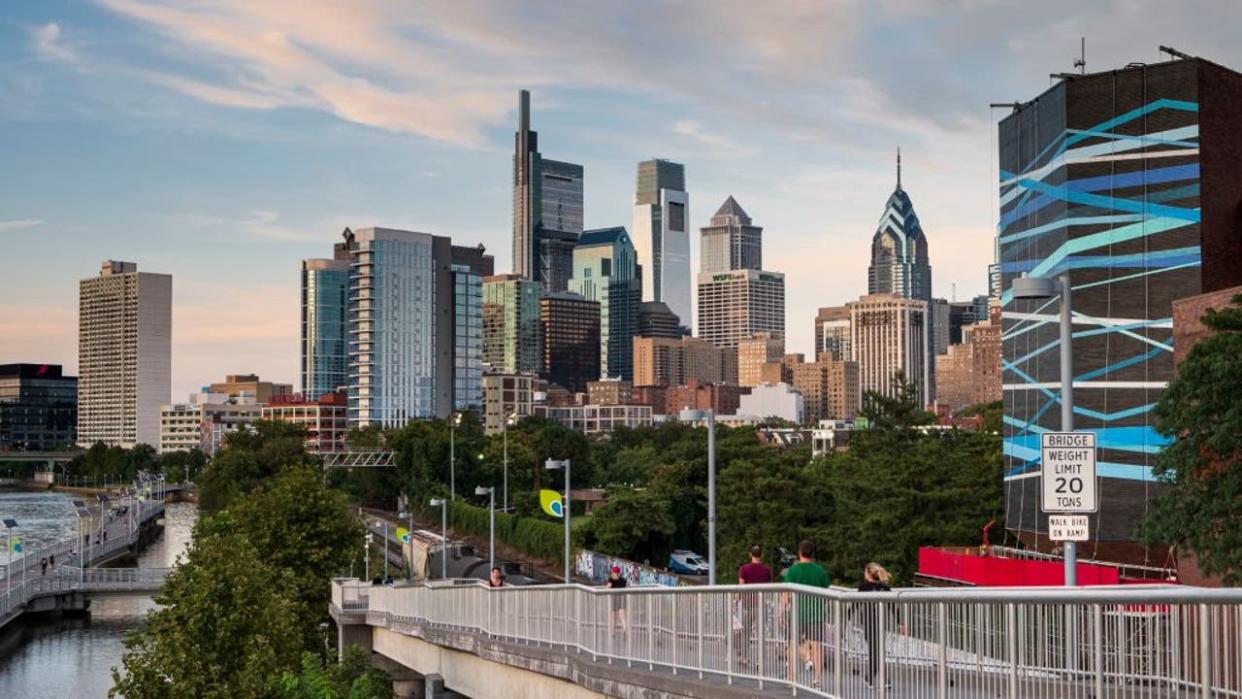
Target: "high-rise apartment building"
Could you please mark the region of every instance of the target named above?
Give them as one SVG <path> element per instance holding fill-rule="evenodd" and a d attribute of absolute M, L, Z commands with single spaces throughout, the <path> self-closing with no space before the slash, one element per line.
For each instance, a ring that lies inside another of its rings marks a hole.
<path fill-rule="evenodd" d="M 703 384 L 737 384 L 736 350 L 720 348 L 705 340 L 688 337 L 677 338 L 639 337 L 634 339 L 634 386 L 681 386 L 696 381 Z"/>
<path fill-rule="evenodd" d="M 768 332 L 759 332 L 737 343 L 738 385 L 749 387 L 759 386 L 764 383 L 762 379 L 762 366 L 770 362 L 779 362 L 785 353 L 785 347 L 784 338 Z"/>
<path fill-rule="evenodd" d="M 325 393 L 333 393 L 348 383 L 348 293 L 350 264 L 347 252 L 343 259 L 312 258 L 303 260 L 301 274 L 301 357 L 300 378 L 303 395 L 312 400 Z"/>
<path fill-rule="evenodd" d="M 948 351 L 948 347 L 950 343 L 950 332 L 951 312 L 949 300 L 939 298 L 932 298 L 929 304 L 931 325 L 932 343 L 933 352 L 937 355 L 943 354 Z"/>
<path fill-rule="evenodd" d="M 1091 517 L 1090 534 L 1101 555 L 1125 560 L 1145 554 L 1134 541 L 1151 499 L 1162 491 L 1151 467 L 1168 438 L 1157 431 L 1153 409 L 1175 370 L 1170 326 L 1174 300 L 1242 284 L 1242 244 L 1238 215 L 1242 201 L 1242 74 L 1196 57 L 1155 64 L 1140 64 L 1061 80 L 999 122 L 999 259 L 1002 281 L 1005 430 L 1004 439 L 1007 526 L 1028 544 L 1046 546 L 1046 517 L 1040 513 L 1040 433 L 1060 430 L 1060 370 L 1056 300 L 1014 300 L 1012 282 L 1021 273 L 1048 278 L 1068 273 L 1073 290 L 1074 429 L 1097 434 L 1100 511 Z"/>
<path fill-rule="evenodd" d="M 349 300 L 350 376 L 348 387 L 350 427 L 380 426 L 397 428 L 412 419 L 449 415 L 453 410 L 454 336 L 452 248 L 450 239 L 425 233 L 376 227 L 352 231 L 351 272 Z"/>
<path fill-rule="evenodd" d="M 483 362 L 492 371 L 510 373 L 524 373 L 537 374 L 543 370 L 543 355 L 540 322 L 540 298 L 543 284 L 514 274 L 489 276 L 483 279 Z"/>
<path fill-rule="evenodd" d="M 712 217 L 709 225 L 700 229 L 700 271 L 706 275 L 742 269 L 762 270 L 762 227 L 753 225 L 750 218 L 733 197 L 729 196 Z"/>
<path fill-rule="evenodd" d="M 815 356 L 826 353 L 835 360 L 844 361 L 852 359 L 850 315 L 848 306 L 820 307 L 815 320 L 814 334 L 815 338 Z"/>
<path fill-rule="evenodd" d="M 172 275 L 138 272 L 136 263 L 107 260 L 102 263 L 99 275 L 81 280 L 79 291 L 79 359 L 77 439 L 79 445 L 89 447 L 96 442 L 125 447 L 143 443 L 154 446 L 158 444 L 160 406 L 169 400 L 171 391 L 171 319 Z"/>
<path fill-rule="evenodd" d="M 624 227 L 589 230 L 583 233 L 573 253 L 574 271 L 569 290 L 589 300 L 598 302 L 600 307 L 600 376 L 627 379 L 632 379 L 632 339 L 638 332 L 638 316 L 641 299 L 641 284 L 634 246 Z"/>
<path fill-rule="evenodd" d="M 570 292 L 551 292 L 540 297 L 540 320 L 544 358 L 540 376 L 548 382 L 575 393 L 585 393 L 589 382 L 600 379 L 600 352 L 601 304 Z"/>
<path fill-rule="evenodd" d="M 851 341 L 853 356 L 858 365 L 860 391 L 895 397 L 894 379 L 899 376 L 916 386 L 918 403 L 921 408 L 929 404 L 930 368 L 928 364 L 930 336 L 927 302 L 921 300 L 905 298 L 896 294 L 870 294 L 848 304 L 852 333 Z"/>
<path fill-rule="evenodd" d="M 64 449 L 75 445 L 78 401 L 77 377 L 64 376 L 60 364 L 0 364 L 0 451 L 40 451 Z"/>
<path fill-rule="evenodd" d="M 475 247 L 453 246 L 451 271 L 453 286 L 454 347 L 453 351 L 454 375 L 453 403 L 455 411 L 482 410 L 483 338 L 484 329 L 482 279 L 494 275 L 494 259 L 485 253 L 485 248 L 481 244 Z"/>
<path fill-rule="evenodd" d="M 861 391 L 859 367 L 858 362 L 834 360 L 826 353 L 813 362 L 798 361 L 789 363 L 790 385 L 803 396 L 804 422 L 814 424 L 823 419 L 853 419 L 861 410 Z"/>
<path fill-rule="evenodd" d="M 519 94 L 519 121 L 515 139 L 513 182 L 513 273 L 540 283 L 549 291 L 564 291 L 572 274 L 573 249 L 583 229 L 583 189 L 584 171 L 581 165 L 543 158 L 538 149 L 537 133 L 530 128 L 529 91 L 521 90 Z"/>
<path fill-rule="evenodd" d="M 951 345 L 946 353 L 936 357 L 937 393 L 935 403 L 948 406 L 954 412 L 969 405 L 990 403 L 1002 400 L 1001 375 L 1001 340 L 1000 310 L 998 305 L 990 318 L 961 328 L 962 343 Z"/>
<path fill-rule="evenodd" d="M 698 336 L 720 347 L 736 347 L 738 342 L 759 332 L 767 332 L 783 338 L 785 331 L 785 288 L 784 277 L 782 273 L 746 269 L 710 274 L 700 274 L 698 278 Z"/>
<path fill-rule="evenodd" d="M 984 308 L 985 313 L 981 316 L 976 313 L 977 308 L 974 300 L 970 301 L 952 301 L 949 305 L 948 337 L 950 345 L 963 343 L 962 328 L 987 318 L 985 303 Z M 986 301 L 987 296 L 980 297 Z"/>
<path fill-rule="evenodd" d="M 664 302 L 687 326 L 691 321 L 692 315 L 688 195 L 686 191 L 684 165 L 665 160 L 655 159 L 638 163 L 634 218 L 631 233 L 642 275 L 642 300 Z"/>

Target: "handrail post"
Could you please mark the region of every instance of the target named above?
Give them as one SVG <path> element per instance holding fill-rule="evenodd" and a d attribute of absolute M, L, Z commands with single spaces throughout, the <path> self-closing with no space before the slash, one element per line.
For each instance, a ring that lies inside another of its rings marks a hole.
<path fill-rule="evenodd" d="M 648 641 L 648 650 L 647 652 L 649 664 L 649 670 L 654 670 L 654 629 L 655 627 L 653 615 L 653 594 L 644 595 L 647 599 L 647 613 Z"/>
<path fill-rule="evenodd" d="M 878 667 L 879 673 L 875 679 L 879 693 L 880 699 L 885 699 L 888 695 L 886 639 L 887 631 L 887 624 L 886 603 L 880 601 L 876 606 L 877 625 L 875 638 L 873 639 L 877 646 L 874 650 L 879 659 Z"/>
<path fill-rule="evenodd" d="M 678 672 L 678 658 L 677 651 L 679 643 L 678 628 L 679 617 L 678 612 L 678 595 L 672 595 L 673 607 L 673 618 L 671 636 L 672 634 L 672 670 L 675 676 Z"/>
<path fill-rule="evenodd" d="M 704 660 L 703 612 L 702 592 L 695 592 L 696 601 L 698 658 L 698 675 L 701 680 L 703 678 Z"/>
<path fill-rule="evenodd" d="M 763 592 L 759 592 L 757 611 L 758 617 L 757 631 L 758 635 L 756 640 L 757 650 L 757 657 L 756 661 L 758 678 L 759 676 L 758 685 L 762 691 L 765 673 L 764 663 L 765 649 L 765 638 L 764 607 Z M 749 650 L 749 644 L 746 649 Z"/>
<path fill-rule="evenodd" d="M 1095 674 L 1094 681 L 1096 696 L 1103 697 L 1105 673 L 1103 608 L 1101 604 L 1094 604 L 1093 609 L 1093 623 L 1095 640 L 1094 655 Z"/>
<path fill-rule="evenodd" d="M 731 632 L 731 623 L 730 630 L 725 633 L 726 660 L 726 674 L 727 684 L 733 684 L 732 667 L 733 661 L 733 635 Z M 726 597 L 726 618 L 727 616 L 727 595 Z"/>
<path fill-rule="evenodd" d="M 1211 674 L 1212 666 L 1210 654 L 1211 650 L 1211 638 L 1208 620 L 1209 608 L 1206 603 L 1199 603 L 1199 645 L 1201 688 L 1201 696 L 1205 699 L 1209 699 L 1212 692 L 1212 681 Z"/>
<path fill-rule="evenodd" d="M 947 647 L 948 641 L 947 635 L 947 607 L 945 602 L 938 602 L 937 624 L 938 628 L 937 634 L 938 640 L 937 660 L 938 664 L 938 699 L 948 699 Z"/>
<path fill-rule="evenodd" d="M 789 664 L 793 670 L 791 680 L 792 692 L 796 697 L 801 667 L 799 628 L 799 596 L 797 592 L 790 592 L 791 602 L 790 608 L 791 616 L 790 630 L 792 634 L 791 639 Z"/>
<path fill-rule="evenodd" d="M 1017 699 L 1018 695 L 1017 676 L 1018 669 L 1017 648 L 1016 605 L 1011 601 L 1007 605 L 1007 639 L 1009 667 L 1009 699 Z"/>
<path fill-rule="evenodd" d="M 834 646 L 834 694 L 839 697 L 843 695 L 843 664 L 844 658 L 843 653 L 844 633 L 843 629 L 844 617 L 841 600 L 835 599 L 833 603 L 834 622 L 833 626 Z"/>

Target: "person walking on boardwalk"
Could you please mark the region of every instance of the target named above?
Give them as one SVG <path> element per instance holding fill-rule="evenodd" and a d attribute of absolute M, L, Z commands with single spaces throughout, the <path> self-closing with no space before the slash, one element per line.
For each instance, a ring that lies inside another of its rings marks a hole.
<path fill-rule="evenodd" d="M 782 609 L 788 618 L 794 595 L 798 595 L 796 620 L 798 625 L 798 634 L 795 640 L 797 652 L 792 647 L 788 655 L 788 674 L 791 681 L 795 681 L 795 665 L 801 659 L 813 673 L 815 688 L 822 687 L 823 649 L 827 629 L 824 597 L 803 593 L 784 594 Z M 798 550 L 798 561 L 784 572 L 784 582 L 818 588 L 830 588 L 831 578 L 821 565 L 814 561 L 815 545 L 810 539 L 801 541 Z"/>
<path fill-rule="evenodd" d="M 873 688 L 880 670 L 882 645 L 886 634 L 881 626 L 879 604 L 861 605 L 861 624 L 868 651 L 868 665 L 865 680 L 867 687 Z M 891 574 L 877 562 L 869 562 L 864 567 L 863 578 L 858 587 L 859 592 L 891 592 Z M 902 623 L 899 630 L 904 634 L 906 629 Z"/>
<path fill-rule="evenodd" d="M 614 629 L 626 632 L 627 623 L 626 600 L 623 594 L 610 595 L 611 599 L 612 620 Z M 626 588 L 628 583 L 624 576 L 622 576 L 620 567 L 613 565 L 610 574 L 605 583 L 605 588 L 617 590 Z"/>
<path fill-rule="evenodd" d="M 740 642 L 735 644 L 741 665 L 746 667 L 751 649 L 750 642 L 758 617 L 762 612 L 759 606 L 759 595 L 755 593 L 740 593 L 737 608 L 739 624 L 735 627 L 740 633 Z M 762 547 L 756 544 L 750 548 L 750 561 L 738 569 L 738 585 L 746 585 L 771 583 L 773 579 L 772 570 L 762 562 Z"/>

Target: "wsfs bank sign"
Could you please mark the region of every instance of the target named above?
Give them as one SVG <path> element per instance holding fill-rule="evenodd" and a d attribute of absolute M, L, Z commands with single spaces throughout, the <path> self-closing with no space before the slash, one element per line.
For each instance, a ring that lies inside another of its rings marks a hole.
<path fill-rule="evenodd" d="M 1049 513 L 1095 513 L 1098 509 L 1096 465 L 1096 435 L 1092 432 L 1049 432 L 1041 434 L 1042 472 L 1042 511 Z"/>

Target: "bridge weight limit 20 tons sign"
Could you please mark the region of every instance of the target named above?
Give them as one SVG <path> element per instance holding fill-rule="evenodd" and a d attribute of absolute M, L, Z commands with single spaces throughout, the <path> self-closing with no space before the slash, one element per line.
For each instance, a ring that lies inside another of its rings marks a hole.
<path fill-rule="evenodd" d="M 1092 432 L 1048 432 L 1041 434 L 1042 479 L 1042 510 L 1047 513 L 1065 514 L 1076 513 L 1095 513 L 1098 509 L 1096 463 L 1096 435 Z"/>

